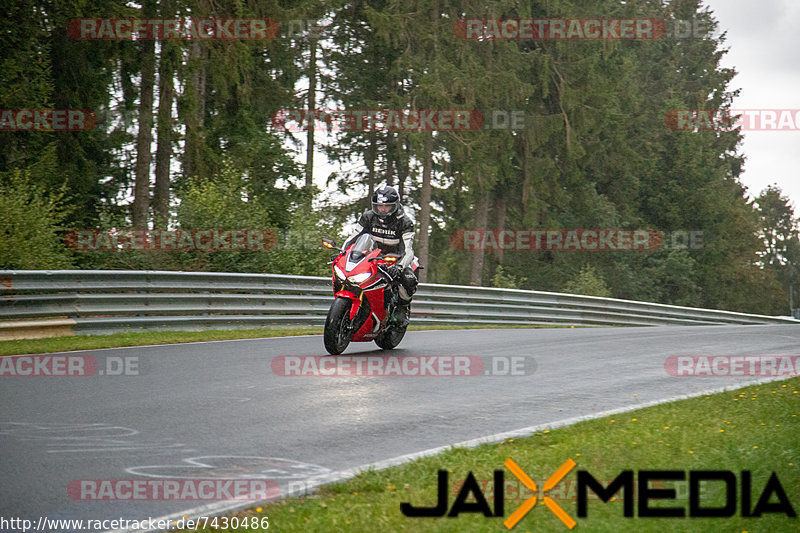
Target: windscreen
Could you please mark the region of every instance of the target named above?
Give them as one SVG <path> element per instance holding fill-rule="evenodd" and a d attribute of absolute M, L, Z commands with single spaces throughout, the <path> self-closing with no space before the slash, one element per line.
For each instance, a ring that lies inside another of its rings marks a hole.
<path fill-rule="evenodd" d="M 356 240 L 350 253 L 350 260 L 356 262 L 362 260 L 368 253 L 377 248 L 377 244 L 370 234 L 363 234 Z"/>

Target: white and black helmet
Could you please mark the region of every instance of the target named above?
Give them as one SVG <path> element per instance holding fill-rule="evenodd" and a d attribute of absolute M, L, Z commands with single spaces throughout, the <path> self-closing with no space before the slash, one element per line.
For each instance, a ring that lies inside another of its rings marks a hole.
<path fill-rule="evenodd" d="M 372 210 L 379 218 L 384 219 L 397 213 L 400 205 L 400 197 L 395 188 L 387 185 L 384 185 L 377 188 L 373 194 L 372 199 Z"/>

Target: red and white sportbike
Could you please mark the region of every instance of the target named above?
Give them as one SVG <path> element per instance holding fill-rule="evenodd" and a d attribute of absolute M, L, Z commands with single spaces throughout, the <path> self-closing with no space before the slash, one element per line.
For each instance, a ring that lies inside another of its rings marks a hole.
<path fill-rule="evenodd" d="M 404 337 L 408 323 L 401 325 L 401 321 L 390 320 L 398 304 L 397 285 L 398 281 L 392 278 L 386 267 L 401 258 L 395 254 L 383 254 L 376 241 L 368 234 L 363 234 L 343 252 L 331 258 L 335 299 L 327 315 L 324 330 L 324 346 L 331 355 L 340 355 L 351 342 L 368 342 L 374 340 L 379 347 L 386 350 L 395 348 Z M 333 241 L 323 238 L 323 246 L 333 249 L 338 248 Z M 415 257 L 411 268 L 415 271 L 420 267 Z"/>

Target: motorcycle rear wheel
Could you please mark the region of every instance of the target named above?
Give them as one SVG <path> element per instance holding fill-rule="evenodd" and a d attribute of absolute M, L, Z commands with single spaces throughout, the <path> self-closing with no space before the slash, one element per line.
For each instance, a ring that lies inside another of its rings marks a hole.
<path fill-rule="evenodd" d="M 383 350 L 391 350 L 400 344 L 406 332 L 407 325 L 400 327 L 396 326 L 390 328 L 381 336 L 375 339 L 376 344 Z"/>
<path fill-rule="evenodd" d="M 335 299 L 328 312 L 324 328 L 324 333 L 323 337 L 326 350 L 332 355 L 339 355 L 346 349 L 352 339 L 351 322 L 349 316 L 352 303 L 349 299 L 340 297 Z"/>

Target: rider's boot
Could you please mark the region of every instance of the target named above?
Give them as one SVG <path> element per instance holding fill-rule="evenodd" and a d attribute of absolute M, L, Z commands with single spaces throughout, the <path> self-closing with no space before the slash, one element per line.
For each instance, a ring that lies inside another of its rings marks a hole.
<path fill-rule="evenodd" d="M 397 306 L 392 314 L 392 322 L 398 327 L 405 327 L 409 324 L 410 314 L 410 306 L 411 302 L 410 300 L 406 301 L 402 299 L 398 298 Z"/>

